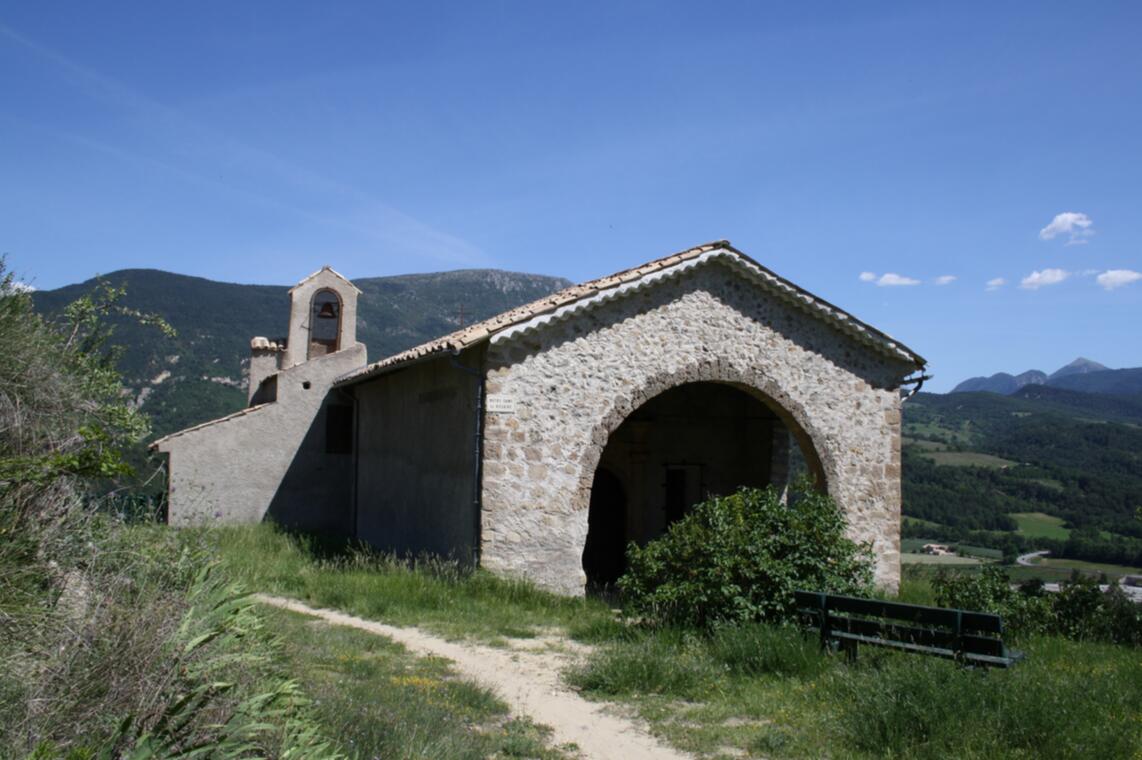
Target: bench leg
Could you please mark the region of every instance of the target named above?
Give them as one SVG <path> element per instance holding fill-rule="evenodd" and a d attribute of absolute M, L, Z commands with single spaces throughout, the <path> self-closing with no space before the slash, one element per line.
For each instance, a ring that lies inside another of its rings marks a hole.
<path fill-rule="evenodd" d="M 846 661 L 850 663 L 855 663 L 857 660 L 857 650 L 858 644 L 856 641 L 848 640 L 842 640 L 840 643 L 841 650 L 845 652 Z"/>

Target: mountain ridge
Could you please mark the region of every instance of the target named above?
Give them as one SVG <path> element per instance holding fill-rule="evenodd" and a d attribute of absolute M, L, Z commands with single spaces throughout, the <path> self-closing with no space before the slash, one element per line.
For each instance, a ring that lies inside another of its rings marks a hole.
<path fill-rule="evenodd" d="M 972 377 L 957 384 L 949 393 L 984 392 L 1011 395 L 1030 385 L 1047 385 L 1081 392 L 1126 395 L 1142 393 L 1142 368 L 1111 369 L 1102 364 L 1084 357 L 1080 357 L 1049 374 L 1037 369 L 1029 370 L 1018 375 L 1000 372 L 987 377 Z"/>
<path fill-rule="evenodd" d="M 156 269 L 139 268 L 115 271 L 80 283 L 31 293 L 37 310 L 50 317 L 101 282 L 127 288 L 121 304 L 137 311 L 160 314 L 179 334 L 170 339 L 129 319 L 111 318 L 116 331 L 111 343 L 127 346 L 117 366 L 136 405 L 151 415 L 155 434 L 160 435 L 236 411 L 245 405 L 250 338 L 257 336 L 276 337 L 288 332 L 289 286 L 228 283 Z M 367 346 L 371 361 L 385 357 L 549 294 L 572 284 L 564 278 L 494 269 L 467 269 L 444 272 L 357 278 L 353 283 L 362 291 L 358 301 L 358 339 Z"/>

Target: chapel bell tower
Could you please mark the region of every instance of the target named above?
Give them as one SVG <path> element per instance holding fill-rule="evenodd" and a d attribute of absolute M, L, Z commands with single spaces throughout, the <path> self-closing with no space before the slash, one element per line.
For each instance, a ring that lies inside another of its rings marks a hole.
<path fill-rule="evenodd" d="M 356 347 L 357 301 L 360 291 L 352 282 L 327 265 L 290 288 L 290 312 L 288 338 L 272 340 L 257 336 L 251 342 L 251 353 L 249 383 L 249 401 L 254 404 L 256 396 L 276 397 L 271 387 L 262 388 L 264 382 L 272 380 L 276 373 L 315 359 Z"/>

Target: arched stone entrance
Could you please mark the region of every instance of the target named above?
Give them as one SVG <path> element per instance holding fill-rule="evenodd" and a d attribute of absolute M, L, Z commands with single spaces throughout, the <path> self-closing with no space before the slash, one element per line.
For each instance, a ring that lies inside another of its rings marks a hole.
<path fill-rule="evenodd" d="M 627 539 L 628 507 L 626 494 L 620 478 L 604 465 L 597 469 L 593 483 L 588 518 L 588 530 L 583 555 L 583 569 L 587 579 L 588 591 L 603 591 L 613 586 L 625 569 L 625 550 Z"/>
<path fill-rule="evenodd" d="M 625 548 L 631 540 L 641 545 L 659 536 L 695 504 L 711 496 L 729 494 L 743 486 L 760 487 L 771 485 L 783 490 L 793 476 L 812 473 L 823 488 L 823 471 L 806 435 L 792 435 L 775 403 L 753 388 L 724 382 L 699 381 L 684 383 L 665 390 L 637 407 L 610 433 L 595 470 L 589 504 L 588 531 L 582 560 L 590 589 L 613 583 L 625 568 Z"/>
<path fill-rule="evenodd" d="M 594 480 L 613 434 L 644 405 L 672 389 L 700 382 L 728 386 L 760 401 L 785 429 L 788 451 L 802 451 L 817 488 L 831 495 L 848 518 L 850 538 L 871 543 L 877 562 L 877 580 L 890 589 L 899 580 L 899 494 L 900 378 L 913 367 L 806 313 L 796 292 L 795 304 L 745 282 L 726 266 L 708 266 L 676 278 L 666 278 L 641 292 L 621 293 L 577 310 L 555 311 L 533 325 L 491 341 L 485 359 L 487 368 L 484 465 L 481 475 L 480 564 L 488 570 L 530 579 L 549 589 L 570 594 L 582 593 L 588 579 L 583 566 Z M 674 493 L 691 488 L 687 478 L 710 479 L 681 472 L 670 475 Z M 627 489 L 628 520 L 640 513 L 635 494 Z M 665 496 L 665 472 L 653 485 Z"/>

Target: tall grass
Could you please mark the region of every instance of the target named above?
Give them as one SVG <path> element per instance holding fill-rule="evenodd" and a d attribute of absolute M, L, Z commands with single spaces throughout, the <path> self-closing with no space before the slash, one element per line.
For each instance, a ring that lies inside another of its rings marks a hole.
<path fill-rule="evenodd" d="M 472 571 L 454 562 L 433 558 L 408 561 L 354 547 L 326 544 L 312 537 L 288 534 L 269 524 L 253 526 L 213 528 L 202 534 L 217 547 L 228 569 L 254 589 L 279 593 L 366 617 L 403 625 L 419 625 L 453 637 L 471 635 L 489 639 L 501 636 L 529 637 L 545 626 L 558 626 L 587 639 L 613 635 L 619 628 L 610 609 L 599 600 L 559 597 L 524 581 L 499 578 L 483 570 Z"/>
<path fill-rule="evenodd" d="M 876 659 L 860 667 L 834 669 L 826 693 L 826 706 L 836 717 L 837 738 L 846 746 L 873 755 L 907 758 L 920 757 L 1136 758 L 1142 746 L 1142 660 L 1134 650 L 1108 645 L 1081 644 L 1045 636 L 1029 643 L 1027 661 L 1007 671 L 966 669 L 942 660 L 895 655 Z"/>
<path fill-rule="evenodd" d="M 939 757 L 1134 758 L 1142 743 L 1142 660 L 1135 649 L 1041 637 L 1027 640 L 1027 659 L 1010 670 L 966 669 L 938 659 L 862 647 L 859 663 L 851 666 L 841 657 L 820 653 L 816 639 L 784 626 L 748 625 L 720 629 L 710 634 L 674 629 L 647 630 L 601 648 L 586 664 L 568 675 L 568 680 L 592 696 L 633 702 L 657 730 L 689 750 L 708 753 L 725 744 L 769 756 Z"/>
<path fill-rule="evenodd" d="M 792 626 L 761 624 L 744 624 L 737 626 L 727 626 L 708 632 L 677 628 L 646 629 L 628 634 L 625 641 L 613 643 L 583 666 L 567 674 L 568 680 L 577 687 L 607 697 L 643 694 L 655 694 L 688 700 L 707 698 L 725 690 L 727 679 L 746 679 L 762 676 L 809 678 L 821 673 L 830 663 L 820 651 L 816 638 L 808 638 Z"/>
<path fill-rule="evenodd" d="M 136 759 L 182 756 L 197 747 L 212 757 L 338 757 L 310 717 L 308 700 L 274 663 L 274 644 L 244 591 L 220 573 L 205 551 L 186 536 L 159 529 L 130 529 L 86 508 L 82 498 L 59 484 L 54 488 L 5 493 L 0 501 L 0 525 L 38 548 L 32 556 L 24 556 L 23 573 L 42 578 L 38 595 L 0 588 L 4 612 L 0 640 L 0 757 L 73 758 L 129 756 Z M 30 524 L 18 515 L 57 513 L 55 522 Z M 8 566 L 14 557 L 0 549 L 0 564 Z"/>

